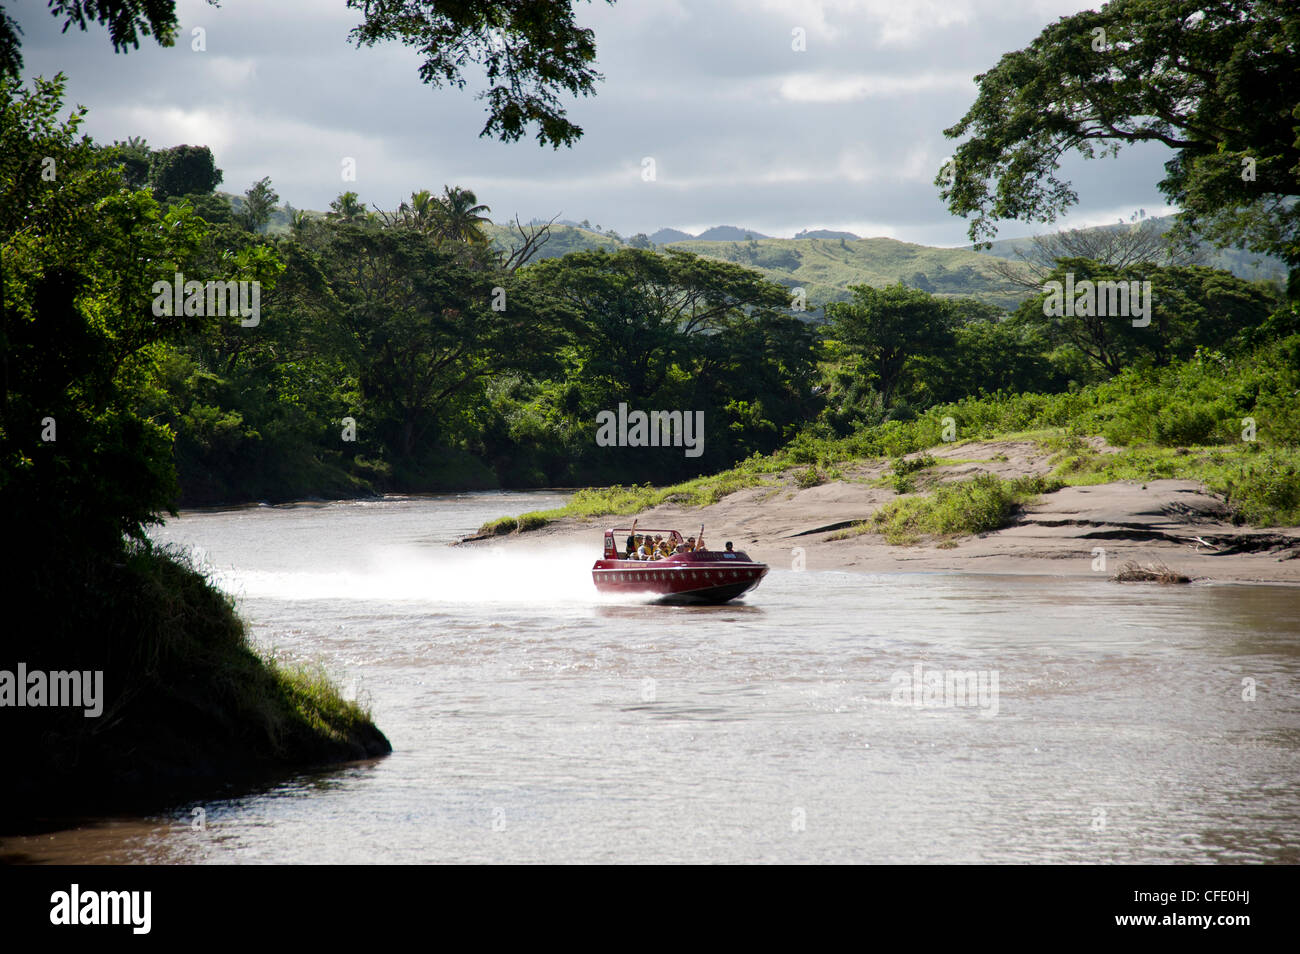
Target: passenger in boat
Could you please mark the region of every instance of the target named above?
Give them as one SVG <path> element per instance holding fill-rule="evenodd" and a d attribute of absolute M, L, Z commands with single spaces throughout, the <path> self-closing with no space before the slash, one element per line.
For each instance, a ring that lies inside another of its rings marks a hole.
<path fill-rule="evenodd" d="M 685 543 L 678 543 L 674 549 L 674 553 L 679 554 L 687 552 L 687 548 Z"/>
<path fill-rule="evenodd" d="M 635 532 L 638 521 L 634 519 L 631 530 L 626 542 L 626 547 L 627 559 L 635 559 L 634 555 L 638 544 L 638 539 Z"/>
<path fill-rule="evenodd" d="M 732 540 L 725 543 L 725 552 L 730 553 L 734 553 L 733 544 Z"/>
<path fill-rule="evenodd" d="M 696 544 L 695 549 L 697 551 L 705 551 L 707 548 L 703 536 L 701 535 Z"/>
<path fill-rule="evenodd" d="M 689 552 L 693 552 L 696 548 L 695 537 L 687 537 L 686 550 Z"/>
<path fill-rule="evenodd" d="M 650 552 L 647 546 L 647 540 L 643 537 L 638 537 L 639 544 L 634 558 L 640 560 L 650 560 Z"/>

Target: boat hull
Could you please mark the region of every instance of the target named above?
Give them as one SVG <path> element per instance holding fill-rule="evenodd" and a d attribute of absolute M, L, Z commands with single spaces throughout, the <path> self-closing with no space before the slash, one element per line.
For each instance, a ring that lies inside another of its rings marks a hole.
<path fill-rule="evenodd" d="M 768 571 L 767 565 L 741 561 L 691 559 L 692 554 L 658 561 L 598 560 L 593 568 L 593 580 L 599 592 L 630 596 L 649 595 L 658 603 L 713 604 L 724 603 L 737 598 L 756 587 Z"/>

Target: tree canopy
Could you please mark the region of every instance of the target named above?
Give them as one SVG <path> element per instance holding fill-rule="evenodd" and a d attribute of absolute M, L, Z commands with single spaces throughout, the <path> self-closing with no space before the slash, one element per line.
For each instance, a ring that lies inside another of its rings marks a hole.
<path fill-rule="evenodd" d="M 264 230 L 280 196 L 272 189 L 270 177 L 264 177 L 252 185 L 245 193 L 243 207 L 240 213 L 233 218 L 250 231 L 259 232 Z"/>
<path fill-rule="evenodd" d="M 155 151 L 151 154 L 149 178 L 156 198 L 161 199 L 176 196 L 210 193 L 221 183 L 224 174 L 216 166 L 211 150 L 206 146 L 180 145 L 172 148 Z"/>
<path fill-rule="evenodd" d="M 1267 289 L 1218 270 L 1195 265 L 1157 266 L 1146 262 L 1116 266 L 1078 257 L 1062 257 L 1047 278 L 1061 283 L 1070 275 L 1071 287 L 1078 288 L 1084 282 L 1119 282 L 1128 284 L 1132 291 L 1140 291 L 1139 283 L 1146 282 L 1149 287 L 1145 303 L 1150 312 L 1135 325 L 1133 321 L 1107 312 L 1102 308 L 1083 310 L 1072 308 L 1056 313 L 1044 308 L 1046 293 L 1027 300 L 1017 311 L 1015 324 L 1023 327 L 1042 326 L 1050 342 L 1072 346 L 1106 373 L 1115 374 L 1142 360 L 1161 365 L 1178 358 L 1190 358 L 1198 348 L 1225 348 L 1233 338 L 1261 325 L 1278 304 Z"/>
<path fill-rule="evenodd" d="M 465 69 L 471 63 L 481 67 L 490 85 L 478 97 L 487 101 L 489 116 L 479 135 L 516 142 L 535 124 L 538 143 L 555 147 L 573 144 L 582 134 L 582 128 L 570 121 L 559 99 L 560 94 L 590 95 L 601 76 L 593 67 L 596 52 L 593 31 L 576 26 L 573 11 L 576 0 L 475 0 L 471 2 L 447 2 L 443 0 L 348 0 L 349 8 L 363 10 L 365 20 L 349 35 L 358 46 L 371 46 L 382 40 L 396 40 L 417 49 L 425 59 L 419 70 L 422 81 L 433 86 L 466 86 Z"/>
<path fill-rule="evenodd" d="M 1073 187 L 1057 175 L 1062 157 L 1072 150 L 1088 158 L 1116 154 L 1126 143 L 1159 142 L 1174 150 L 1159 188 L 1182 212 L 1183 224 L 1225 244 L 1236 244 L 1283 257 L 1295 273 L 1300 266 L 1300 216 L 1295 201 L 1300 192 L 1300 9 L 1292 0 L 1114 0 L 1099 11 L 1087 10 L 1051 23 L 1027 48 L 1006 54 L 994 68 L 976 77 L 980 89 L 973 107 L 944 134 L 953 139 L 967 137 L 935 180 L 952 213 L 971 217 L 969 235 L 977 243 L 993 237 L 999 219 L 1052 221 L 1079 199 Z"/>
<path fill-rule="evenodd" d="M 0 396 L 0 480 L 11 528 L 26 545 L 73 548 L 80 543 L 115 551 L 123 534 L 139 537 L 145 525 L 174 503 L 177 489 L 171 455 L 171 433 L 141 410 L 156 347 L 197 332 L 207 318 L 153 307 L 152 285 L 184 270 L 223 281 L 251 263 L 242 255 L 225 255 L 219 272 L 205 269 L 196 258 L 208 230 L 186 204 L 163 209 L 146 190 L 126 190 L 118 168 L 104 165 L 100 151 L 78 132 L 85 110 L 60 120 L 65 79 L 61 73 L 51 80 L 36 79 L 29 91 L 10 79 L 0 100 L 0 351 L 4 363 Z M 272 273 L 262 268 L 248 278 L 269 279 Z"/>
<path fill-rule="evenodd" d="M 852 286 L 853 301 L 826 305 L 826 312 L 832 336 L 844 355 L 860 362 L 865 375 L 879 391 L 886 406 L 890 404 L 897 390 L 904 381 L 912 359 L 918 355 L 938 353 L 950 343 L 953 323 L 951 310 L 944 300 L 897 283 L 881 290 L 867 285 Z"/>

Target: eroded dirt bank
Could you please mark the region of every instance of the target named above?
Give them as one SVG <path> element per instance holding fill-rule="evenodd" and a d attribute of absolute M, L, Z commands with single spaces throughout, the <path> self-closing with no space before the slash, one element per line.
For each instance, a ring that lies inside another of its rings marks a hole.
<path fill-rule="evenodd" d="M 702 509 L 664 504 L 637 515 L 642 528 L 676 528 L 689 535 L 704 525 L 707 544 L 720 549 L 725 540 L 776 568 L 791 568 L 800 558 L 808 570 L 844 569 L 865 572 L 947 571 L 1086 576 L 1115 573 L 1126 561 L 1159 563 L 1196 581 L 1300 584 L 1300 528 L 1234 527 L 1223 501 L 1192 480 L 1125 481 L 1064 488 L 1023 509 L 1011 525 L 997 532 L 948 540 L 927 540 L 911 546 L 893 546 L 874 533 L 833 540 L 834 534 L 868 518 L 896 495 L 885 480 L 887 461 L 857 464 L 844 470 L 843 479 L 801 489 L 790 471 L 771 485 L 742 490 Z M 939 465 L 918 476 L 917 489 L 985 472 L 1005 478 L 1051 472 L 1050 453 L 1034 442 L 991 441 L 931 449 Z M 630 525 L 631 516 L 587 519 L 567 518 L 531 532 L 490 538 L 494 544 L 523 545 L 557 541 L 585 543 L 597 557 L 604 527 Z"/>

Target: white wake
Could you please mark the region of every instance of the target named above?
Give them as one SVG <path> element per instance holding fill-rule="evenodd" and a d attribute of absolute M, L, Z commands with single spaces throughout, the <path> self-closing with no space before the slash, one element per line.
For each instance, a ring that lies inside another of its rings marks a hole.
<path fill-rule="evenodd" d="M 598 595 L 592 582 L 591 567 L 600 550 L 571 545 L 431 548 L 410 546 L 392 546 L 374 549 L 344 564 L 281 571 L 211 567 L 213 579 L 222 589 L 238 597 L 289 600 L 411 601 L 452 603 L 598 602 Z"/>

